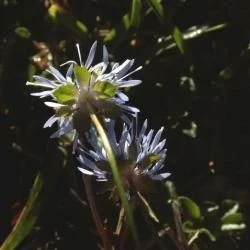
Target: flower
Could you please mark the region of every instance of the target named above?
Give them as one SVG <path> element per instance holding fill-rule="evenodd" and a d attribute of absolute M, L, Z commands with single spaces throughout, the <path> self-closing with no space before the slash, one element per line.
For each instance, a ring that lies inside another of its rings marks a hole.
<path fill-rule="evenodd" d="M 148 179 L 155 180 L 164 180 L 171 174 L 167 172 L 161 173 L 158 172 L 164 167 L 164 162 L 166 158 L 166 153 L 167 149 L 165 147 L 166 139 L 161 140 L 161 136 L 164 128 L 163 127 L 154 134 L 154 130 L 150 130 L 146 133 L 148 123 L 146 119 L 139 133 L 139 135 L 134 129 L 134 124 L 132 121 L 130 125 L 124 123 L 119 141 L 118 141 L 115 132 L 115 121 L 110 120 L 106 122 L 106 132 L 110 142 L 112 149 L 117 161 L 117 165 L 121 175 L 121 178 L 126 190 L 130 191 L 134 189 L 144 191 L 147 187 Z M 98 138 L 96 130 L 92 127 L 87 135 L 88 141 L 93 150 L 86 150 L 82 144 L 79 148 L 79 153 L 78 158 L 80 165 L 78 168 L 83 174 L 95 176 L 98 181 L 107 181 L 111 179 L 112 175 L 110 169 L 106 152 Z"/>
<path fill-rule="evenodd" d="M 78 64 L 74 61 L 68 61 L 61 65 L 69 65 L 65 77 L 55 68 L 50 65 L 46 71 L 54 78 L 50 79 L 40 76 L 33 76 L 35 82 L 27 82 L 27 85 L 31 85 L 43 88 L 46 90 L 30 94 L 42 98 L 52 97 L 53 101 L 45 101 L 44 104 L 55 109 L 55 114 L 48 119 L 43 127 L 51 127 L 55 122 L 59 121 L 59 130 L 54 133 L 51 137 L 58 137 L 67 133 L 75 130 L 79 133 L 84 132 L 89 128 L 90 122 L 89 113 L 94 112 L 100 116 L 111 118 L 121 117 L 125 122 L 129 120 L 127 115 L 135 116 L 139 109 L 124 104 L 129 100 L 128 96 L 123 93 L 122 89 L 126 87 L 132 87 L 140 84 L 141 80 L 134 80 L 126 79 L 133 73 L 141 69 L 141 66 L 130 72 L 129 71 L 134 64 L 134 60 L 126 60 L 120 65 L 115 63 L 109 73 L 105 73 L 109 65 L 108 52 L 105 46 L 103 46 L 103 55 L 102 62 L 92 66 L 94 59 L 97 46 L 97 42 L 94 42 L 90 50 L 84 65 L 82 61 L 78 43 L 77 46 L 80 64 Z"/>

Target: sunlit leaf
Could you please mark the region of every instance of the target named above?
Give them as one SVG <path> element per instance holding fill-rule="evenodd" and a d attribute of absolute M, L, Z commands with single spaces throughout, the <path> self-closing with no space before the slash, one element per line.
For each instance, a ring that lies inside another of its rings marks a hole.
<path fill-rule="evenodd" d="M 222 208 L 227 211 L 225 213 L 223 216 L 223 218 L 229 216 L 227 215 L 235 214 L 239 209 L 239 202 L 238 202 L 234 200 L 226 199 L 227 200 L 223 200 L 222 204 Z"/>
<path fill-rule="evenodd" d="M 25 39 L 26 39 L 30 38 L 31 34 L 31 32 L 25 27 L 19 27 L 15 29 L 15 33 L 19 36 Z"/>
<path fill-rule="evenodd" d="M 230 214 L 222 217 L 221 220 L 222 224 L 239 224 L 244 223 L 244 217 L 242 213 L 232 213 L 234 214 Z"/>
<path fill-rule="evenodd" d="M 179 196 L 178 199 L 180 203 L 182 208 L 187 216 L 187 218 L 192 219 L 196 219 L 194 220 L 200 219 L 201 215 L 201 212 L 199 207 L 194 201 L 187 197 L 181 196 Z"/>
<path fill-rule="evenodd" d="M 186 53 L 185 52 L 184 41 L 183 36 L 181 32 L 177 26 L 176 25 L 173 29 L 172 34 L 173 37 L 177 46 L 182 54 Z"/>
<path fill-rule="evenodd" d="M 78 91 L 76 87 L 72 84 L 64 84 L 54 90 L 52 93 L 56 100 L 58 102 L 62 104 L 68 104 L 72 103 L 76 99 Z"/>

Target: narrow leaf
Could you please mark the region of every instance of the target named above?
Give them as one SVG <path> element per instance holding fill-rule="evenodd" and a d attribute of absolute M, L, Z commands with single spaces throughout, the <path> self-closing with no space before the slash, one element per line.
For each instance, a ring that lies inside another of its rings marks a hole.
<path fill-rule="evenodd" d="M 177 26 L 174 26 L 173 28 L 172 35 L 173 39 L 174 39 L 177 46 L 182 54 L 184 54 L 185 53 L 184 42 L 183 36 L 181 32 Z"/>
<path fill-rule="evenodd" d="M 40 171 L 36 177 L 27 202 L 20 215 L 12 231 L 3 243 L 1 247 L 0 248 L 2 250 L 14 250 L 23 240 L 30 232 L 37 220 L 40 212 L 42 203 L 44 198 L 43 188 L 44 186 L 44 180 L 43 176 Z"/>
<path fill-rule="evenodd" d="M 140 23 L 141 17 L 141 0 L 133 0 L 132 3 L 131 13 L 130 18 L 130 27 L 137 28 L 138 28 Z"/>
<path fill-rule="evenodd" d="M 163 21 L 164 17 L 164 10 L 160 0 L 147 0 L 148 3 L 158 17 L 159 19 L 160 17 Z"/>

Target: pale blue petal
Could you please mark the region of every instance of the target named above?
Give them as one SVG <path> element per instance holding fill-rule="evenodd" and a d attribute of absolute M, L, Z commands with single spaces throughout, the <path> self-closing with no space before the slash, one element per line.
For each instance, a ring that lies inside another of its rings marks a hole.
<path fill-rule="evenodd" d="M 89 68 L 91 65 L 93 61 L 95 54 L 97 45 L 97 41 L 95 41 L 91 47 L 91 48 L 89 52 L 88 56 L 85 63 L 86 68 Z"/>

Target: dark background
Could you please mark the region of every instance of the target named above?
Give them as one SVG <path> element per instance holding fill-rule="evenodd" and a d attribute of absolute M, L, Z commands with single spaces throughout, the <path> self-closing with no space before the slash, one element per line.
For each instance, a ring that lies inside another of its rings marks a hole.
<path fill-rule="evenodd" d="M 73 188 L 84 201 L 84 188 L 79 174 L 76 170 L 74 160 L 70 154 L 64 167 L 60 167 L 65 157 L 60 155 L 56 159 L 58 142 L 49 140 L 49 136 L 56 128 L 43 129 L 43 124 L 53 112 L 39 100 L 30 96 L 31 89 L 24 84 L 35 74 L 40 74 L 51 63 L 56 66 L 69 59 L 77 60 L 75 43 L 80 42 L 84 59 L 92 42 L 96 40 L 102 41 L 109 30 L 117 27 L 117 37 L 106 43 L 112 60 L 121 62 L 128 58 L 135 58 L 137 65 L 143 65 L 143 69 L 133 77 L 144 81 L 141 85 L 128 91 L 131 98 L 130 103 L 141 109 L 140 120 L 148 117 L 150 126 L 157 129 L 164 125 L 168 151 L 166 167 L 172 174 L 170 179 L 175 184 L 178 194 L 188 196 L 199 204 L 207 200 L 219 203 L 226 198 L 238 201 L 248 223 L 249 216 L 250 158 L 250 112 L 250 54 L 248 49 L 250 38 L 250 5 L 248 0 L 212 0 L 162 1 L 167 19 L 161 23 L 153 11 L 142 18 L 139 27 L 124 31 L 121 21 L 122 17 L 131 10 L 131 1 L 122 0 L 56 1 L 7 1 L 0 1 L 1 28 L 0 33 L 0 158 L 1 162 L 0 175 L 0 239 L 2 243 L 9 233 L 26 201 L 37 171 L 41 169 L 47 173 L 56 173 L 53 183 L 53 187 L 36 226 L 18 249 L 74 249 L 89 244 L 89 249 L 97 249 L 97 238 L 89 210 L 79 202 L 71 192 Z M 240 234 L 236 233 L 218 237 L 216 242 L 210 244 L 206 238 L 198 244 L 199 249 L 249 249 L 249 238 L 247 230 Z M 204 32 L 199 36 L 184 40 L 186 49 L 184 54 L 177 49 L 174 39 L 167 40 L 174 26 L 178 26 L 184 35 L 191 32 L 190 27 L 196 30 L 212 27 L 220 24 L 227 24 L 224 28 L 208 32 Z M 54 19 L 48 14 L 48 10 L 53 2 L 70 16 Z M 82 33 L 71 24 L 72 18 L 79 20 L 87 26 L 89 33 Z M 148 10 L 147 1 L 142 1 L 142 14 Z M 30 33 L 27 38 L 19 27 L 25 27 Z M 159 193 L 157 199 L 167 199 Z M 181 81 L 181 77 L 187 77 L 186 81 Z M 175 47 L 166 49 L 171 44 Z"/>

